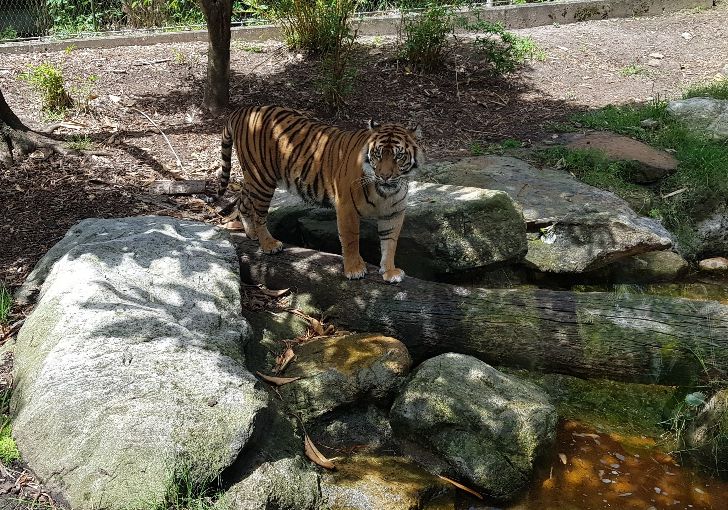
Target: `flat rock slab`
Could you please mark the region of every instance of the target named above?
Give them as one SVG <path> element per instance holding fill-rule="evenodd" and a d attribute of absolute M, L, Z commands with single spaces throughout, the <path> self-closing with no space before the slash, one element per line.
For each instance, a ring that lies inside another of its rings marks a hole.
<path fill-rule="evenodd" d="M 630 174 L 630 181 L 637 183 L 650 183 L 655 182 L 675 172 L 678 166 L 678 160 L 671 154 L 663 150 L 657 149 L 641 142 L 628 137 L 607 132 L 592 132 L 588 133 L 574 133 L 561 136 L 565 141 L 565 147 L 572 149 L 586 149 L 597 150 L 603 153 L 612 160 L 633 162 L 637 164 Z"/>
<path fill-rule="evenodd" d="M 462 159 L 456 162 L 433 163 L 424 170 L 424 180 L 462 186 L 483 187 L 505 191 L 521 208 L 529 230 L 526 263 L 541 271 L 559 273 L 578 273 L 598 268 L 620 258 L 641 253 L 669 249 L 672 245 L 672 237 L 658 221 L 637 215 L 626 202 L 612 193 L 584 184 L 565 172 L 547 168 L 539 169 L 521 160 L 512 157 L 483 156 Z"/>
<path fill-rule="evenodd" d="M 521 260 L 526 252 L 526 227 L 521 213 L 507 194 L 497 191 L 410 181 L 405 220 L 397 247 L 396 264 L 409 275 L 424 278 L 457 273 L 501 263 Z M 341 253 L 334 210 L 317 208 L 304 204 L 297 196 L 278 190 L 274 197 L 269 218 L 269 227 L 274 236 L 285 242 L 333 253 Z M 378 265 L 380 260 L 380 246 L 375 220 L 362 220 L 360 248 L 363 258 Z"/>
<path fill-rule="evenodd" d="M 390 415 L 395 433 L 406 442 L 415 443 L 425 450 L 424 459 L 433 454 L 443 459 L 449 467 L 445 475 L 501 501 L 511 499 L 526 487 L 530 479 L 535 460 L 547 451 L 554 439 L 557 419 L 556 411 L 545 394 L 535 386 L 500 372 L 483 362 L 470 356 L 450 353 L 431 358 L 420 365 L 394 403 Z"/>
<path fill-rule="evenodd" d="M 241 315 L 237 255 L 226 231 L 202 223 L 150 216 L 134 218 L 84 220 L 72 228 L 37 265 L 22 293 L 27 296 L 40 289 L 37 306 L 19 333 L 15 349 L 13 409 L 13 433 L 24 460 L 50 490 L 59 492 L 73 509 L 124 509 L 163 505 L 167 490 L 182 473 L 190 484 L 203 484 L 217 477 L 250 442 L 259 426 L 265 426 L 264 413 L 268 405 L 268 395 L 256 386 L 256 380 L 245 368 L 241 349 L 251 330 Z"/>
<path fill-rule="evenodd" d="M 317 417 L 343 406 L 348 406 L 360 400 L 371 402 L 392 400 L 396 391 L 409 373 L 411 361 L 408 351 L 402 342 L 393 338 L 375 334 L 357 333 L 318 338 L 294 348 L 296 358 L 285 371 L 284 377 L 301 377 L 297 381 L 281 386 L 279 390 L 284 400 L 305 420 Z"/>
<path fill-rule="evenodd" d="M 676 100 L 672 101 L 668 104 L 667 111 L 691 129 L 701 132 L 712 138 L 724 140 L 728 138 L 728 100 L 715 99 L 704 97 L 695 97 L 690 99 Z"/>

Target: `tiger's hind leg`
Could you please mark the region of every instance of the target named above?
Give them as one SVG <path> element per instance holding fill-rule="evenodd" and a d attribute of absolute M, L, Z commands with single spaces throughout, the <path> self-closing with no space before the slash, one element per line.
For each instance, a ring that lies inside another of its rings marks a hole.
<path fill-rule="evenodd" d="M 251 199 L 245 188 L 241 192 L 240 201 L 239 199 L 238 208 L 242 224 L 247 237 L 252 240 L 257 240 L 258 238 L 255 232 L 253 217 L 253 213 Z"/>
<path fill-rule="evenodd" d="M 247 197 L 247 219 L 245 214 L 241 209 L 241 216 L 243 216 L 243 223 L 246 233 L 250 239 L 257 239 L 264 253 L 270 254 L 274 254 L 283 250 L 283 244 L 272 236 L 267 227 L 267 219 L 268 211 L 275 189 L 263 192 L 257 192 L 246 187 L 243 197 Z M 240 203 L 245 203 L 244 200 Z"/>

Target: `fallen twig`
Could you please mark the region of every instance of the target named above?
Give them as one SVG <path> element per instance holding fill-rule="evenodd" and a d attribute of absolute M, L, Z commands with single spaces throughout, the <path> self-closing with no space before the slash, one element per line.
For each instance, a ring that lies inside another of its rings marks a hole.
<path fill-rule="evenodd" d="M 147 114 L 140 110 L 136 108 L 130 108 L 133 110 L 141 114 L 146 118 L 147 118 L 162 135 L 166 142 L 168 146 L 176 158 L 177 166 L 181 168 L 182 167 L 182 163 L 177 153 L 172 146 L 170 141 L 167 136 L 162 130 Z"/>
<path fill-rule="evenodd" d="M 25 321 L 25 319 L 21 319 L 10 326 L 8 330 L 0 338 L 0 345 L 4 344 L 6 340 L 12 336 L 22 325 Z"/>

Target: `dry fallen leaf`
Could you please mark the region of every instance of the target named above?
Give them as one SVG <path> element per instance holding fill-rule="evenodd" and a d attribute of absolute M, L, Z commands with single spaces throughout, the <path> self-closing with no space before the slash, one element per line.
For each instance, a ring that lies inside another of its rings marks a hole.
<path fill-rule="evenodd" d="M 231 231 L 244 231 L 244 228 L 243 223 L 237 220 L 233 220 L 235 221 L 230 221 L 226 223 L 225 222 L 224 228 L 225 228 Z"/>
<path fill-rule="evenodd" d="M 483 496 L 479 493 L 472 489 L 451 479 L 441 475 L 436 475 L 440 478 L 460 489 L 482 500 Z"/>
<path fill-rule="evenodd" d="M 558 454 L 560 461 L 561 459 L 562 464 L 566 465 L 567 463 L 567 457 L 564 453 L 560 453 Z"/>
<path fill-rule="evenodd" d="M 294 359 L 295 355 L 293 350 L 289 345 L 282 354 L 276 357 L 276 364 L 274 368 L 274 372 L 278 374 L 285 370 L 289 363 Z"/>
<path fill-rule="evenodd" d="M 335 465 L 328 459 L 322 455 L 313 443 L 307 434 L 305 434 L 304 441 L 305 454 L 311 461 L 320 466 L 326 469 L 330 469 L 331 470 L 335 469 Z"/>
<path fill-rule="evenodd" d="M 270 376 L 263 374 L 256 370 L 256 374 L 264 380 L 274 385 L 279 386 L 293 382 L 301 378 L 299 377 L 282 377 Z"/>
<path fill-rule="evenodd" d="M 261 289 L 260 287 L 261 292 L 268 296 L 276 298 L 284 295 L 289 292 L 289 288 L 278 290 L 273 290 L 262 287 Z"/>

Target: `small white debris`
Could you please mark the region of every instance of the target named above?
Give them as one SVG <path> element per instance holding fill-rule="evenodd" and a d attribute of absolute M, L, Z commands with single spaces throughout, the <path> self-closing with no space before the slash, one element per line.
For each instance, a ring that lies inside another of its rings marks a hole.
<path fill-rule="evenodd" d="M 662 492 L 662 490 L 658 487 L 654 487 L 654 491 L 658 494 L 661 494 Z"/>
<path fill-rule="evenodd" d="M 632 495 L 634 493 L 630 492 L 624 492 L 626 493 L 621 493 L 617 496 L 622 497 L 627 497 Z"/>
<path fill-rule="evenodd" d="M 663 59 L 664 57 L 665 56 L 661 53 L 655 52 L 654 53 L 650 53 L 648 56 L 651 58 L 658 59 Z"/>
<path fill-rule="evenodd" d="M 567 463 L 567 456 L 563 453 L 559 453 L 558 456 L 562 464 L 566 465 Z"/>
<path fill-rule="evenodd" d="M 602 482 L 606 484 L 608 484 L 612 483 L 612 480 L 604 478 L 605 479 L 601 479 Z"/>
<path fill-rule="evenodd" d="M 614 463 L 609 465 L 611 466 L 609 467 L 612 467 L 614 469 L 618 469 L 620 468 L 620 464 Z"/>
<path fill-rule="evenodd" d="M 695 492 L 699 493 L 700 494 L 705 494 L 705 491 L 701 490 L 701 489 L 696 487 L 695 489 L 694 487 Z"/>
<path fill-rule="evenodd" d="M 691 33 L 687 32 L 683 32 L 681 35 L 681 37 L 687 41 L 691 40 L 693 37 L 693 35 Z"/>
<path fill-rule="evenodd" d="M 648 66 L 653 67 L 659 67 L 661 64 L 661 60 L 657 59 L 650 59 L 647 63 Z"/>

